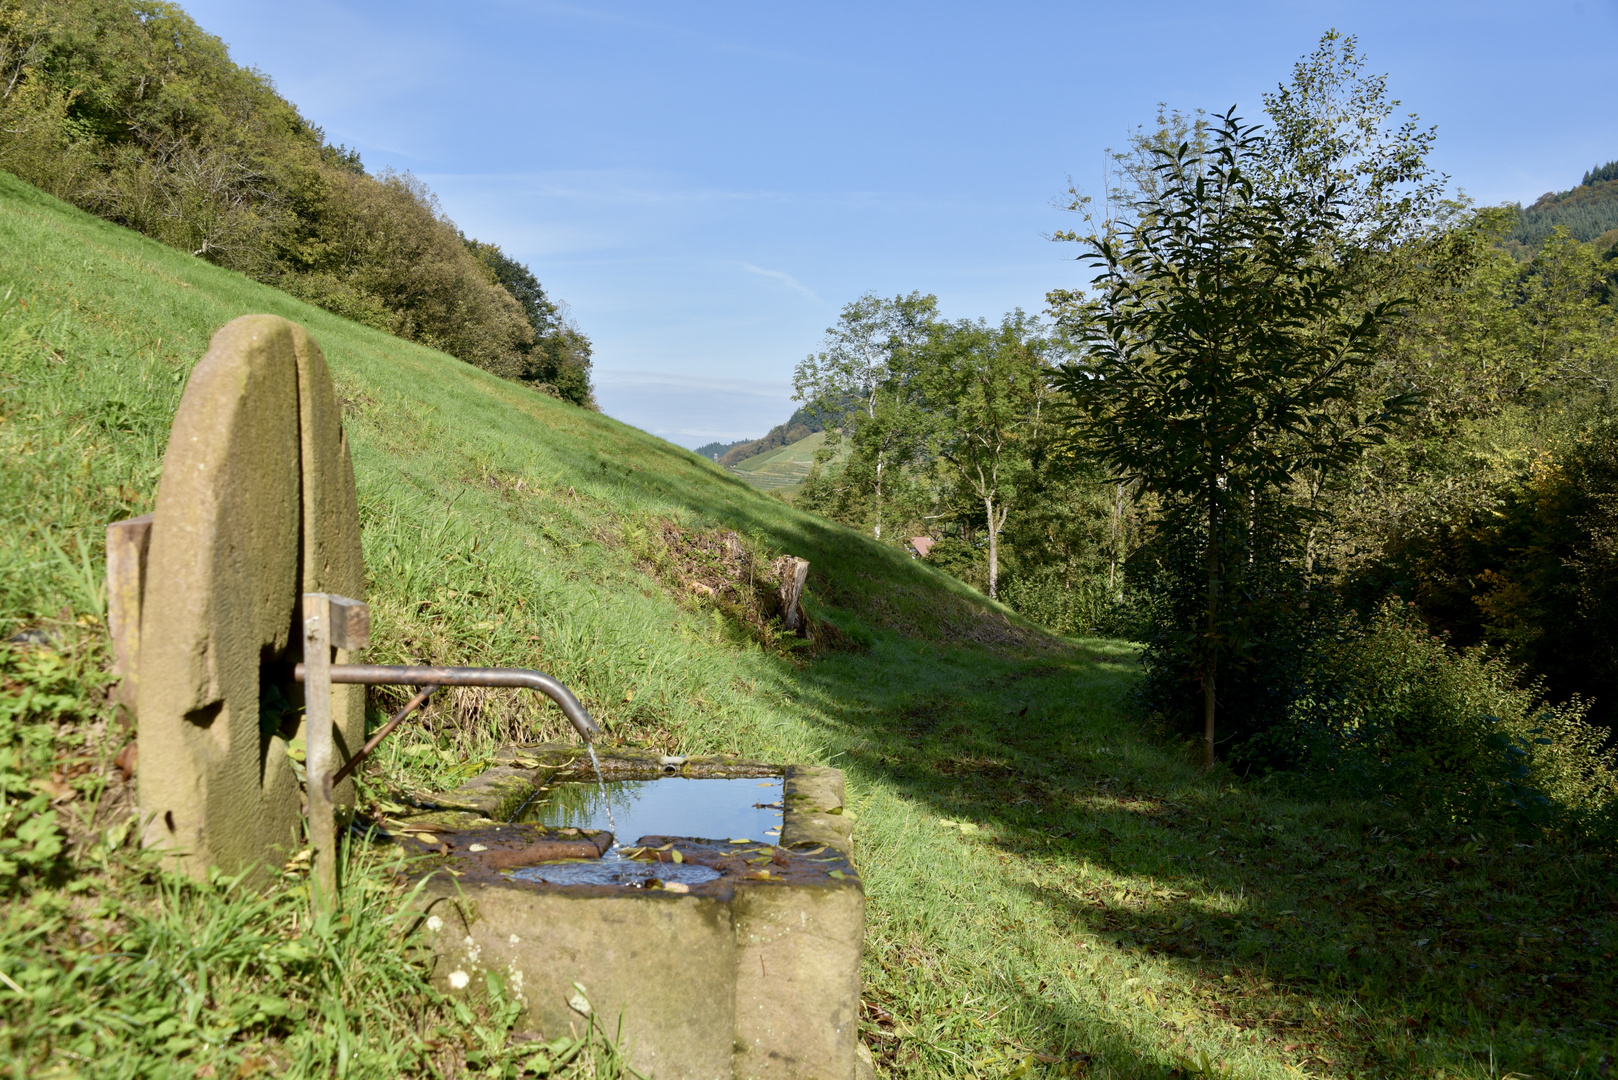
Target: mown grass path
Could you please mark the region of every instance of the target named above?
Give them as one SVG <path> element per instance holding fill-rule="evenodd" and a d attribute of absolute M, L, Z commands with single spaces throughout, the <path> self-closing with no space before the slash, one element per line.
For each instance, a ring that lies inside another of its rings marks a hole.
<path fill-rule="evenodd" d="M 0 484 L 0 630 L 42 626 L 95 666 L 102 525 L 151 508 L 167 428 L 186 376 L 214 329 L 239 314 L 269 310 L 306 324 L 329 355 L 354 441 L 378 662 L 495 663 L 546 668 L 574 686 L 617 738 L 688 751 L 726 751 L 845 767 L 870 905 L 863 1034 L 885 1073 L 906 1076 L 1595 1076 L 1610 1068 L 1618 1026 L 1612 863 L 1579 850 L 1503 846 L 1414 829 L 1376 809 L 1201 774 L 1130 719 L 1133 653 L 1124 643 L 1052 640 L 907 555 L 772 500 L 689 452 L 299 302 L 66 208 L 0 173 L 0 452 L 8 464 Z M 322 1028 L 268 1008 L 237 1015 L 224 988 L 186 998 L 190 1028 L 102 1062 L 61 1058 L 0 985 L 0 1024 L 14 1061 L 108 1074 L 261 1067 L 324 1074 L 357 1037 L 360 996 L 383 994 L 409 1025 L 410 977 L 390 968 L 385 983 L 341 983 L 321 991 Z M 447 786 L 480 767 L 501 741 L 563 734 L 556 715 L 512 694 L 443 694 L 423 723 L 388 745 L 368 783 L 379 801 L 403 786 Z M 761 558 L 787 552 L 812 560 L 811 609 L 834 648 L 810 651 L 741 620 L 688 586 L 691 551 L 671 551 L 669 537 L 730 533 Z M 124 991 L 91 983 L 58 994 L 50 973 L 88 962 L 96 938 L 73 890 L 109 890 L 129 912 L 160 901 L 130 892 L 81 858 L 76 879 L 36 888 L 27 903 L 53 911 L 49 935 L 11 922 L 0 963 L 65 1030 L 108 1014 Z M 83 852 L 107 850 L 105 807 L 127 798 L 108 761 L 117 741 L 92 691 L 73 708 L 86 739 L 48 764 Z M 423 1061 L 483 1054 L 496 1020 L 442 1007 Z M 258 967 L 245 1001 L 296 993 L 272 967 Z M 188 948 L 180 934 L 143 937 L 158 968 Z M 374 1075 L 406 1067 L 378 1057 Z"/>

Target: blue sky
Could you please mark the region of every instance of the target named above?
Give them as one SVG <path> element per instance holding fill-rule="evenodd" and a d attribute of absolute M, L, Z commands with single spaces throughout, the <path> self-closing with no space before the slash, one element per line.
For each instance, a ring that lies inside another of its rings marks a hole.
<path fill-rule="evenodd" d="M 848 301 L 863 293 L 936 293 L 947 316 L 996 318 L 1014 306 L 1037 312 L 1048 289 L 1081 283 L 1071 252 L 1042 238 L 1069 221 L 1054 205 L 1070 175 L 1084 189 L 1099 190 L 1104 150 L 1153 117 L 1157 103 L 1261 115 L 1261 100 L 1331 26 L 1356 35 L 1374 70 L 1388 72 L 1392 94 L 1440 132 L 1434 163 L 1479 202 L 1523 201 L 1574 185 L 1589 167 L 1618 158 L 1618 100 L 1610 60 L 1618 32 L 1618 0 L 1543 0 L 1537 3 L 860 3 L 418 3 L 411 0 L 193 0 L 182 5 L 242 63 L 260 68 L 333 140 L 360 149 L 368 169 L 408 169 L 428 182 L 458 225 L 528 264 L 595 342 L 597 394 L 607 413 L 687 446 L 758 435 L 790 414 L 790 373 Z"/>

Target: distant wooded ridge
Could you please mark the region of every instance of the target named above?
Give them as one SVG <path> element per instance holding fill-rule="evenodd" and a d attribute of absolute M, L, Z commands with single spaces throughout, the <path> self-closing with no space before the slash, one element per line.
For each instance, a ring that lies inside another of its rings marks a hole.
<path fill-rule="evenodd" d="M 1566 191 L 1546 193 L 1528 207 L 1516 206 L 1517 224 L 1507 238 L 1508 246 L 1529 251 L 1540 247 L 1557 226 L 1565 227 L 1573 239 L 1583 242 L 1602 241 L 1601 247 L 1610 247 L 1618 242 L 1618 160 L 1587 171 L 1579 186 Z"/>
<path fill-rule="evenodd" d="M 729 442 L 722 442 L 716 441 L 697 448 L 694 453 L 717 462 L 724 454 L 734 447 L 741 446 L 756 440 L 746 439 Z"/>
<path fill-rule="evenodd" d="M 799 441 L 825 429 L 824 423 L 806 409 L 800 408 L 785 423 L 778 425 L 761 438 L 725 444 L 714 442 L 697 449 L 696 453 L 729 468 L 746 459 Z"/>

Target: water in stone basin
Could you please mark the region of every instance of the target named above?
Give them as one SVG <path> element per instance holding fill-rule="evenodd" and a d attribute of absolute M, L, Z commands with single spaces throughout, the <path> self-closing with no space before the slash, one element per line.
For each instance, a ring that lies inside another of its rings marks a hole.
<path fill-rule="evenodd" d="M 517 820 L 590 830 L 610 829 L 616 823 L 615 841 L 625 844 L 649 835 L 749 841 L 772 844 L 778 841 L 782 820 L 783 781 L 780 777 L 731 779 L 694 779 L 670 777 L 641 781 L 612 781 L 600 786 L 589 782 L 558 784 L 546 798 L 533 800 Z"/>
<path fill-rule="evenodd" d="M 614 828 L 615 847 L 600 860 L 542 864 L 510 872 L 513 878 L 558 884 L 641 885 L 652 880 L 693 884 L 718 878 L 718 871 L 698 865 L 642 862 L 621 857 L 620 846 L 644 836 L 674 836 L 774 844 L 779 841 L 782 819 L 783 782 L 781 778 L 701 779 L 670 777 L 652 780 L 562 784 L 528 806 L 517 820 L 590 830 Z"/>
<path fill-rule="evenodd" d="M 709 867 L 689 864 L 651 863 L 622 858 L 615 852 L 609 852 L 600 860 L 548 863 L 512 870 L 509 875 L 513 879 L 563 885 L 609 885 L 642 886 L 654 881 L 689 885 L 714 880 L 721 876 L 720 872 Z"/>

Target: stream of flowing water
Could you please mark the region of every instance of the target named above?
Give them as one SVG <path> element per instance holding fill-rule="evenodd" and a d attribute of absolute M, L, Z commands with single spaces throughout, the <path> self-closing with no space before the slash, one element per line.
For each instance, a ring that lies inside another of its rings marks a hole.
<path fill-rule="evenodd" d="M 592 744 L 586 742 L 587 749 L 596 773 L 598 784 L 598 788 L 605 806 L 610 830 L 613 836 L 612 848 L 617 850 L 620 846 L 616 823 L 613 818 L 611 803 L 607 796 L 604 779 L 596 753 Z"/>

